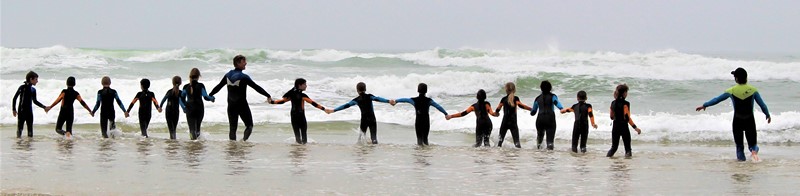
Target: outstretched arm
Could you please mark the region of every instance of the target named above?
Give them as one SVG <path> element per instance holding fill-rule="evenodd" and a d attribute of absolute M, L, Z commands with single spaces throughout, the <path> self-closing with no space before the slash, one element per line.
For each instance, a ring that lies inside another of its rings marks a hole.
<path fill-rule="evenodd" d="M 248 76 L 245 78 L 248 80 L 247 84 L 255 90 L 255 91 L 264 96 L 271 99 L 271 95 L 265 90 L 257 84 Z"/>
<path fill-rule="evenodd" d="M 127 111 L 126 112 L 130 113 L 130 112 L 138 99 L 138 96 L 134 98 L 133 99 L 129 106 Z M 124 108 L 123 111 L 125 111 Z"/>
<path fill-rule="evenodd" d="M 412 99 L 408 98 L 402 98 L 394 100 L 397 102 L 395 103 L 408 103 L 412 105 L 415 105 L 415 103 Z"/>
<path fill-rule="evenodd" d="M 373 94 L 372 99 L 374 101 L 385 103 L 388 103 L 391 102 L 387 99 L 377 96 L 374 96 Z"/>
<path fill-rule="evenodd" d="M 64 93 L 63 91 L 58 97 L 48 108 L 51 108 L 55 106 L 60 102 L 62 102 L 63 99 L 65 94 Z"/>
<path fill-rule="evenodd" d="M 340 106 L 335 108 L 333 111 L 333 112 L 337 112 L 348 108 L 354 105 L 357 105 L 357 102 L 354 100 L 352 100 Z"/>
<path fill-rule="evenodd" d="M 561 103 L 556 95 L 553 95 L 552 101 L 556 107 L 560 110 L 564 109 Z"/>
<path fill-rule="evenodd" d="M 499 116 L 499 113 L 501 109 L 502 109 L 504 105 L 503 101 L 501 101 L 498 105 L 494 112 L 495 114 L 496 115 L 492 115 L 496 117 L 497 116 Z"/>
<path fill-rule="evenodd" d="M 431 100 L 430 105 L 434 107 L 446 116 L 448 115 L 448 114 L 442 106 L 441 106 L 432 99 Z"/>
<path fill-rule="evenodd" d="M 532 103 L 532 107 L 528 110 L 532 111 L 530 113 L 531 116 L 535 116 L 533 115 L 537 114 L 539 106 L 537 101 L 535 101 Z"/>
<path fill-rule="evenodd" d="M 287 102 L 290 101 L 290 98 L 286 97 L 283 97 L 283 98 L 279 100 L 274 100 L 268 102 L 271 104 L 282 104 Z"/>
<path fill-rule="evenodd" d="M 446 118 L 449 120 L 451 118 L 457 118 L 462 117 L 474 111 L 474 107 L 473 106 L 469 106 L 466 110 L 462 112 L 449 115 L 448 114 Z"/>
<path fill-rule="evenodd" d="M 92 110 L 89 107 L 79 94 L 76 98 L 84 108 L 91 114 L 92 114 Z"/>
<path fill-rule="evenodd" d="M 96 103 L 92 111 L 92 115 L 93 114 L 97 111 L 100 106 L 101 102 L 101 97 L 100 93 L 97 94 Z"/>
<path fill-rule="evenodd" d="M 167 91 L 167 92 L 164 97 L 163 97 L 160 105 L 158 105 L 158 108 L 162 108 L 163 107 L 163 103 L 164 105 L 167 101 L 170 94 L 171 93 L 175 93 L 173 92 L 170 90 L 171 91 Z"/>
<path fill-rule="evenodd" d="M 203 97 L 206 101 L 210 101 L 214 102 L 215 100 L 215 98 L 211 96 L 208 95 L 205 88 L 202 88 L 201 92 Z"/>
<path fill-rule="evenodd" d="M 517 101 L 516 103 L 519 107 L 520 105 L 520 108 L 527 110 L 531 110 L 531 111 L 533 110 L 531 106 L 526 105 L 520 101 Z"/>
<path fill-rule="evenodd" d="M 309 103 L 313 106 L 321 110 L 325 111 L 325 107 L 317 103 L 310 98 L 308 97 L 303 97 L 303 100 L 308 103 Z"/>
<path fill-rule="evenodd" d="M 32 97 L 32 102 L 36 105 L 43 109 L 44 109 L 47 107 L 41 103 L 37 100 L 36 91 L 34 90 L 36 89 L 32 90 L 31 99 Z"/>
<path fill-rule="evenodd" d="M 117 92 L 116 94 L 115 92 L 115 97 L 117 104 L 118 104 L 122 111 L 126 111 L 125 107 L 124 107 L 123 103 L 120 99 Z M 126 113 L 126 118 L 127 116 L 127 111 Z"/>
<path fill-rule="evenodd" d="M 706 102 L 701 106 L 696 108 L 696 111 L 705 110 L 705 108 L 715 105 L 727 99 L 731 96 L 731 94 L 727 92 L 726 92 Z"/>
<path fill-rule="evenodd" d="M 771 121 L 771 119 L 769 111 L 767 106 L 760 95 L 760 94 L 761 93 L 757 92 L 753 95 L 756 102 L 758 104 L 762 111 L 765 115 L 769 124 Z"/>
<path fill-rule="evenodd" d="M 227 76 L 223 76 L 223 77 L 219 83 L 213 88 L 210 94 L 210 96 L 212 96 L 219 92 L 224 85 L 225 87 L 227 80 Z"/>

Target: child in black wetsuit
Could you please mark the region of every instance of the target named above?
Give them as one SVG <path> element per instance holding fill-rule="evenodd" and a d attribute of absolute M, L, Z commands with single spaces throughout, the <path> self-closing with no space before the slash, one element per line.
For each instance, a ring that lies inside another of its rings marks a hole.
<path fill-rule="evenodd" d="M 521 107 L 522 109 L 529 110 L 533 109 L 529 106 L 525 105 L 520 101 L 519 97 L 515 96 L 516 88 L 515 90 L 515 85 L 512 81 L 505 84 L 505 89 L 507 96 L 503 97 L 497 107 L 495 111 L 496 114 L 493 116 L 499 116 L 499 112 L 502 108 L 504 115 L 500 128 L 499 133 L 499 140 L 497 146 L 501 148 L 505 137 L 506 132 L 510 130 L 513 138 L 514 144 L 516 148 L 522 148 L 519 139 L 519 130 L 517 120 L 517 106 Z"/>
<path fill-rule="evenodd" d="M 589 119 L 591 122 L 591 126 L 596 129 L 597 127 L 594 120 L 593 112 L 591 104 L 586 103 L 587 95 L 585 91 L 579 91 L 577 94 L 577 98 L 578 102 L 569 108 L 562 109 L 560 113 L 574 112 L 575 116 L 575 119 L 573 127 L 572 142 L 571 150 L 576 153 L 578 152 L 578 145 L 580 142 L 580 152 L 585 153 L 586 151 L 586 143 L 588 138 L 589 124 Z"/>
<path fill-rule="evenodd" d="M 486 97 L 486 92 L 481 88 L 477 93 L 476 97 L 478 101 L 474 104 L 470 106 L 463 112 L 449 115 L 445 118 L 448 120 L 454 118 L 462 117 L 468 114 L 473 111 L 475 111 L 476 119 L 476 143 L 473 147 L 480 147 L 482 143 L 486 147 L 490 146 L 489 139 L 492 129 L 492 122 L 488 115 L 496 115 L 492 109 L 491 104 L 485 101 Z"/>
<path fill-rule="evenodd" d="M 543 140 L 546 134 L 547 150 L 554 150 L 554 143 L 556 128 L 556 120 L 553 106 L 557 107 L 560 111 L 563 107 L 555 94 L 551 93 L 552 87 L 551 83 L 546 80 L 540 83 L 541 94 L 535 100 L 532 105 L 531 114 L 532 116 L 537 114 L 537 110 L 539 115 L 536 120 L 537 138 L 537 149 L 541 149 Z M 537 109 L 541 107 L 541 111 Z"/>
<path fill-rule="evenodd" d="M 201 75 L 199 69 L 193 68 L 190 72 L 189 76 L 190 82 L 183 87 L 183 91 L 181 95 L 181 100 L 186 105 L 185 109 L 187 121 L 190 133 L 190 140 L 196 140 L 201 135 L 201 126 L 204 115 L 204 105 L 203 100 L 214 102 L 215 98 L 208 95 L 204 84 L 199 82 Z"/>
<path fill-rule="evenodd" d="M 140 127 L 141 131 L 141 135 L 146 138 L 149 137 L 147 133 L 148 126 L 151 119 L 151 108 L 150 101 L 156 106 L 159 113 L 161 112 L 158 102 L 153 92 L 148 91 L 150 85 L 150 81 L 145 78 L 140 81 L 142 91 L 137 93 L 130 104 L 126 113 L 130 113 L 134 105 L 138 101 L 140 101 L 139 114 L 138 113 Z"/>
<path fill-rule="evenodd" d="M 182 91 L 179 88 L 182 79 L 178 76 L 174 76 L 172 79 L 173 88 L 167 91 L 159 106 L 159 110 L 162 110 L 165 103 L 167 104 L 165 115 L 166 120 L 170 136 L 170 139 L 176 139 L 176 130 L 179 118 L 179 105 L 186 112 L 186 108 L 181 98 Z"/>
<path fill-rule="evenodd" d="M 72 134 L 72 127 L 74 119 L 74 111 L 73 104 L 77 99 L 83 107 L 92 115 L 92 112 L 88 105 L 83 100 L 78 92 L 73 89 L 76 84 L 76 79 L 71 76 L 66 80 L 67 89 L 63 89 L 59 96 L 50 106 L 45 109 L 48 111 L 56 105 L 56 104 L 61 103 L 61 108 L 58 117 L 55 130 L 58 134 L 67 136 L 67 138 L 71 138 Z M 66 122 L 66 131 L 63 130 L 62 127 Z"/>
<path fill-rule="evenodd" d="M 112 130 L 116 129 L 115 122 L 115 110 L 113 106 L 115 100 L 118 105 L 123 112 L 125 112 L 124 115 L 127 118 L 129 114 L 125 109 L 123 104 L 119 97 L 118 93 L 113 89 L 110 88 L 111 80 L 109 76 L 105 76 L 101 79 L 101 83 L 104 88 L 98 91 L 96 104 L 92 112 L 93 117 L 99 107 L 101 108 L 100 119 L 101 133 L 104 138 L 108 138 L 108 127 L 109 123 Z"/>
<path fill-rule="evenodd" d="M 611 103 L 610 112 L 610 117 L 613 122 L 612 129 L 612 148 L 607 152 L 607 157 L 612 157 L 617 150 L 619 143 L 619 139 L 622 138 L 624 144 L 626 157 L 631 157 L 632 155 L 630 131 L 628 127 L 628 123 L 639 135 L 642 131 L 637 127 L 631 118 L 630 107 L 630 103 L 624 99 L 627 97 L 628 87 L 625 83 L 618 85 L 614 94 L 616 99 Z"/>
<path fill-rule="evenodd" d="M 285 94 L 284 94 L 282 99 L 278 100 L 270 100 L 269 103 L 272 104 L 282 104 L 291 101 L 291 105 L 292 105 L 290 114 L 292 126 L 296 140 L 298 144 L 307 144 L 307 121 L 305 115 L 304 102 L 308 102 L 313 106 L 321 110 L 325 111 L 325 107 L 317 103 L 303 93 L 307 87 L 306 80 L 302 78 L 295 79 L 294 87 Z"/>
<path fill-rule="evenodd" d="M 23 125 L 27 125 L 27 133 L 28 137 L 33 137 L 33 110 L 32 105 L 35 104 L 41 108 L 47 110 L 47 108 L 37 100 L 36 95 L 36 89 L 32 86 L 35 86 L 38 82 L 38 74 L 32 71 L 31 71 L 26 74 L 26 78 L 24 84 L 19 87 L 14 96 L 12 102 L 12 108 L 13 116 L 17 117 L 18 121 L 17 138 L 21 138 L 22 131 Z M 17 110 L 17 99 L 20 95 L 22 98 L 19 103 L 19 110 Z"/>
<path fill-rule="evenodd" d="M 429 107 L 432 106 L 434 107 L 446 116 L 448 115 L 446 111 L 442 107 L 432 99 L 425 96 L 427 89 L 427 85 L 424 83 L 420 83 L 418 86 L 418 90 L 419 96 L 412 98 L 405 98 L 397 99 L 394 103 L 408 103 L 413 105 L 416 111 L 415 127 L 418 145 L 421 146 L 425 145 L 429 145 L 428 141 L 428 137 L 430 130 L 430 124 Z"/>
<path fill-rule="evenodd" d="M 325 111 L 328 114 L 346 109 L 354 105 L 358 105 L 361 112 L 361 120 L 360 129 L 365 136 L 368 127 L 370 131 L 371 141 L 373 145 L 378 143 L 376 134 L 377 130 L 377 124 L 372 102 L 375 101 L 385 103 L 389 103 L 394 101 L 366 93 L 366 86 L 364 82 L 360 82 L 356 85 L 356 89 L 359 95 L 359 96 L 353 99 L 349 102 L 338 107 L 332 110 L 329 109 Z"/>

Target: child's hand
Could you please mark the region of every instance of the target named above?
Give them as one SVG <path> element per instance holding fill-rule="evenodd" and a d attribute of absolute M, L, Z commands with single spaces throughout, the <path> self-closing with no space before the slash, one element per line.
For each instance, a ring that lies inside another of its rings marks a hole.
<path fill-rule="evenodd" d="M 48 106 L 44 108 L 44 109 L 47 114 L 51 108 L 52 107 Z"/>
<path fill-rule="evenodd" d="M 125 118 L 128 118 L 129 117 L 129 113 L 127 112 L 124 113 Z"/>
<path fill-rule="evenodd" d="M 334 111 L 330 109 L 325 109 L 325 112 L 328 114 L 334 113 Z"/>
<path fill-rule="evenodd" d="M 157 108 L 157 111 L 160 113 L 162 113 L 162 108 L 158 107 L 160 108 Z"/>
<path fill-rule="evenodd" d="M 448 120 L 452 119 L 452 115 L 447 115 L 446 114 L 445 119 Z"/>
<path fill-rule="evenodd" d="M 599 127 L 595 124 L 592 124 L 593 128 L 596 129 Z"/>
<path fill-rule="evenodd" d="M 638 133 L 636 134 L 641 134 L 641 129 L 639 128 L 635 128 L 635 131 Z"/>
<path fill-rule="evenodd" d="M 700 106 L 696 108 L 696 111 L 704 110 L 707 108 L 703 106 Z"/>
<path fill-rule="evenodd" d="M 397 102 L 395 101 L 397 100 L 392 99 L 394 100 L 389 100 L 390 105 L 395 106 Z"/>
<path fill-rule="evenodd" d="M 497 117 L 499 117 L 500 114 L 498 113 L 496 113 L 492 116 Z"/>
<path fill-rule="evenodd" d="M 561 114 L 567 113 L 567 109 L 563 109 L 559 111 L 561 112 Z"/>
<path fill-rule="evenodd" d="M 272 103 L 273 101 L 271 97 L 268 97 L 266 103 Z"/>
<path fill-rule="evenodd" d="M 13 112 L 13 116 L 16 117 L 17 117 L 17 112 L 15 111 L 11 111 Z"/>
<path fill-rule="evenodd" d="M 91 111 L 89 112 L 90 116 L 94 117 L 94 113 L 92 113 Z"/>

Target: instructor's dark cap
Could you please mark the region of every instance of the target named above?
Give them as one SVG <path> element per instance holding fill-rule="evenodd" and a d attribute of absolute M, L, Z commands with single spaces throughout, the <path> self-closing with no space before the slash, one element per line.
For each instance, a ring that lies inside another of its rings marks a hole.
<path fill-rule="evenodd" d="M 730 73 L 733 75 L 735 76 L 733 77 L 746 78 L 747 78 L 747 74 L 746 70 L 740 67 Z"/>

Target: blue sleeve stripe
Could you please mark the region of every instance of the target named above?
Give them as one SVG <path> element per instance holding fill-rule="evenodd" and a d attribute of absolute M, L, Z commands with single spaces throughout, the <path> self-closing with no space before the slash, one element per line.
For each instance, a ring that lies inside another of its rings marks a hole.
<path fill-rule="evenodd" d="M 726 92 L 724 93 L 723 93 L 717 97 L 714 98 L 703 104 L 703 107 L 709 107 L 717 104 L 729 98 L 731 95 L 731 94 Z"/>
<path fill-rule="evenodd" d="M 767 118 L 771 118 L 770 117 L 769 111 L 767 106 L 760 95 L 761 94 L 757 92 L 754 94 L 754 98 L 757 103 Z"/>

